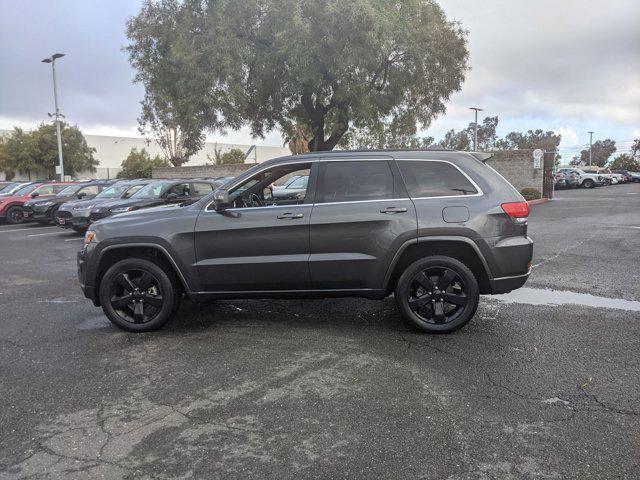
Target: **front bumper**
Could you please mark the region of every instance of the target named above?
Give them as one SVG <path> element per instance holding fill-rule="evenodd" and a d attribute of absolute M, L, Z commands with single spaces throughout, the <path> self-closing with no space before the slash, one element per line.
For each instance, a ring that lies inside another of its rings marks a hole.
<path fill-rule="evenodd" d="M 71 216 L 73 217 L 65 216 L 57 216 L 57 223 L 59 227 L 67 229 L 72 228 L 75 230 L 86 230 L 89 226 L 91 222 L 88 217 L 80 216 Z"/>
<path fill-rule="evenodd" d="M 23 219 L 26 221 L 30 221 L 47 222 L 53 220 L 51 215 L 52 209 L 51 207 L 41 207 L 43 208 L 35 207 L 30 207 L 26 206 L 28 207 L 23 207 Z"/>

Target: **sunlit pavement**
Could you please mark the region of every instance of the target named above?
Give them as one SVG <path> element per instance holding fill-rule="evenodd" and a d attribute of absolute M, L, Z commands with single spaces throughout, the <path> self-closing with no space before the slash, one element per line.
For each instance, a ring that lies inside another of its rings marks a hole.
<path fill-rule="evenodd" d="M 75 253 L 81 244 L 80 236 L 53 228 L 0 225 L 0 478 L 52 477 L 105 478 L 451 478 L 637 478 L 640 466 L 640 312 L 621 307 L 640 302 L 640 228 L 640 183 L 596 189 L 559 192 L 555 201 L 533 207 L 529 231 L 535 242 L 534 270 L 527 287 L 537 292 L 545 289 L 582 294 L 566 302 L 551 297 L 545 301 L 484 297 L 475 320 L 453 336 L 428 336 L 415 332 L 401 322 L 392 299 L 381 302 L 347 299 L 303 301 L 229 301 L 203 306 L 184 303 L 180 317 L 158 333 L 134 335 L 118 331 L 81 295 L 75 276 Z M 580 300 L 589 297 L 626 300 L 615 305 L 589 306 Z"/>

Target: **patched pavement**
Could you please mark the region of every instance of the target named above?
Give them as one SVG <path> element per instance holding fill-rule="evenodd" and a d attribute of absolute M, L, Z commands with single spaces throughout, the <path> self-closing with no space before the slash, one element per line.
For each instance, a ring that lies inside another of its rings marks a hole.
<path fill-rule="evenodd" d="M 473 478 L 638 478 L 640 464 L 640 313 L 621 309 L 506 303 L 484 296 L 476 318 L 463 330 L 447 336 L 430 336 L 415 332 L 401 321 L 392 299 L 381 302 L 353 299 L 274 301 L 227 301 L 201 306 L 184 303 L 178 318 L 160 332 L 137 335 L 119 331 L 81 295 L 75 276 L 75 252 L 82 242 L 72 234 L 54 229 L 0 225 L 0 392 L 0 478 L 8 478 Z M 529 232 L 536 242 L 534 268 L 528 287 L 559 289 L 639 302 L 640 296 L 640 230 L 640 188 L 640 184 L 561 192 L 556 201 L 533 207 Z"/>

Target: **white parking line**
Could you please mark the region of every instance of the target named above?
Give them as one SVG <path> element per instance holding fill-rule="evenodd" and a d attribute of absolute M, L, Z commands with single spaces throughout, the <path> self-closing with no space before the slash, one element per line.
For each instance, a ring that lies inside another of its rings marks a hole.
<path fill-rule="evenodd" d="M 56 226 L 49 226 L 47 227 L 40 227 L 28 228 L 10 229 L 6 229 L 0 230 L 0 233 L 5 233 L 21 231 L 27 231 L 44 229 L 57 228 Z"/>
<path fill-rule="evenodd" d="M 29 237 L 43 236 L 48 235 L 52 235 L 61 233 L 63 232 L 53 232 L 49 233 L 44 233 L 36 234 L 26 235 Z"/>

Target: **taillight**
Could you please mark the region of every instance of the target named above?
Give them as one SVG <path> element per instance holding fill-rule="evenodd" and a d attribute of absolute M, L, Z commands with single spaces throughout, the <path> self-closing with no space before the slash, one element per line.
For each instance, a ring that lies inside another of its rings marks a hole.
<path fill-rule="evenodd" d="M 503 203 L 501 206 L 503 210 L 514 222 L 519 223 L 526 223 L 529 213 L 529 205 L 526 201 L 524 202 Z"/>

